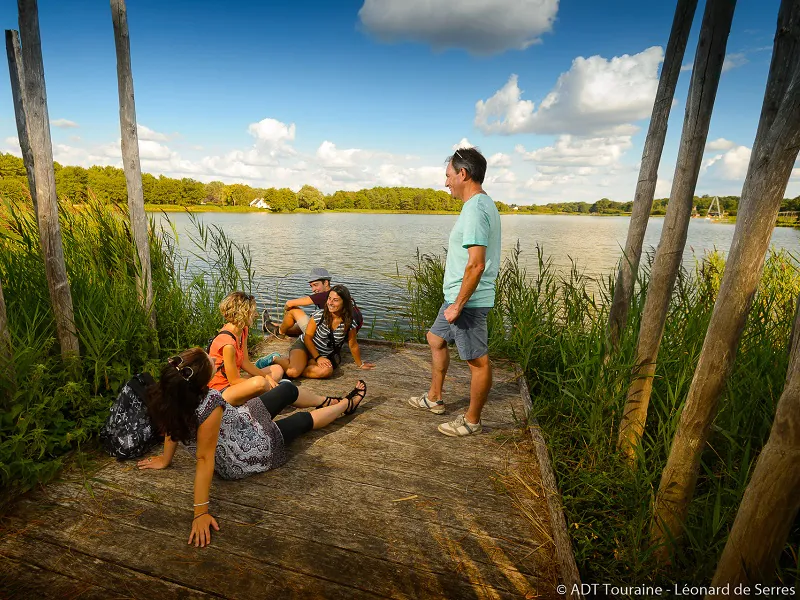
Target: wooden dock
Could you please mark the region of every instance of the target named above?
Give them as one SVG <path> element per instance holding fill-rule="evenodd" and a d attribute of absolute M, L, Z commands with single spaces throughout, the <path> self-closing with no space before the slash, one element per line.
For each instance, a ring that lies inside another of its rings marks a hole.
<path fill-rule="evenodd" d="M 378 364 L 371 372 L 356 369 L 347 351 L 344 364 L 332 380 L 301 382 L 321 394 L 345 393 L 358 377 L 368 381 L 368 396 L 361 410 L 323 430 L 313 432 L 291 445 L 289 462 L 279 469 L 238 481 L 213 480 L 210 508 L 222 527 L 206 549 L 189 546 L 194 460 L 180 448 L 170 469 L 139 472 L 132 461 L 120 463 L 98 455 L 99 468 L 84 471 L 74 468 L 56 483 L 20 499 L 3 519 L 0 534 L 0 597 L 5 598 L 370 598 L 560 598 L 555 586 L 564 581 L 563 560 L 555 545 L 565 532 L 553 532 L 553 516 L 525 418 L 523 395 L 512 365 L 496 361 L 494 385 L 484 415 L 484 434 L 456 440 L 439 434 L 436 426 L 467 408 L 469 375 L 466 363 L 453 359 L 445 387 L 446 415 L 436 415 L 407 406 L 407 398 L 427 389 L 431 358 L 425 346 L 361 345 L 365 359 Z M 288 342 L 270 340 L 259 351 L 288 348 Z"/>

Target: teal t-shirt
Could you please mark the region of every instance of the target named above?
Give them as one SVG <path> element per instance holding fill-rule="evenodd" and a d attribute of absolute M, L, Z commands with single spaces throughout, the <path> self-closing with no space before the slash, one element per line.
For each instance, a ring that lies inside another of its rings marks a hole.
<path fill-rule="evenodd" d="M 499 213 L 492 199 L 487 194 L 476 194 L 466 202 L 450 234 L 443 287 L 445 299 L 448 303 L 453 303 L 459 294 L 468 258 L 468 247 L 477 245 L 486 247 L 486 259 L 485 268 L 478 285 L 465 306 L 470 308 L 493 307 L 495 298 L 495 283 L 499 269 L 501 250 L 501 226 Z"/>

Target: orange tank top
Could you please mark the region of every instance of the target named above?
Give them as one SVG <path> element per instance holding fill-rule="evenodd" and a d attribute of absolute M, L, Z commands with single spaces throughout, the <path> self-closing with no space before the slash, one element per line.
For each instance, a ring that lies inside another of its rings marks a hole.
<path fill-rule="evenodd" d="M 209 388 L 221 391 L 230 385 L 230 383 L 224 369 L 224 362 L 222 354 L 223 348 L 229 345 L 234 346 L 235 352 L 235 362 L 237 371 L 241 369 L 248 336 L 248 328 L 244 327 L 241 337 L 235 342 L 229 335 L 221 334 L 217 334 L 212 343 L 209 352 L 209 356 L 214 359 L 217 370 L 209 384 Z M 224 327 L 223 330 L 228 331 Z"/>

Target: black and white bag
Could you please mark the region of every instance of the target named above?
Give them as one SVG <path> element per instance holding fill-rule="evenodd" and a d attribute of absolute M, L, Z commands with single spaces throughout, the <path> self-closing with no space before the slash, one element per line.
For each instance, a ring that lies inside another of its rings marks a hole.
<path fill-rule="evenodd" d="M 111 407 L 109 416 L 99 434 L 100 441 L 104 449 L 110 454 L 120 460 L 135 458 L 141 456 L 163 439 L 155 431 L 149 418 L 145 402 L 147 397 L 147 388 L 156 382 L 149 373 L 142 373 L 133 376 L 123 387 Z"/>

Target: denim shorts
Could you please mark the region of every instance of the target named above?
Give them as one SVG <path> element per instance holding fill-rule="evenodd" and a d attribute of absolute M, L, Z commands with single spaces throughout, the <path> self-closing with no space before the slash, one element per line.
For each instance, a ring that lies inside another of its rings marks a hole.
<path fill-rule="evenodd" d="M 435 321 L 430 329 L 431 333 L 443 339 L 448 343 L 455 342 L 461 360 L 473 360 L 488 354 L 488 340 L 487 317 L 491 307 L 464 308 L 455 323 L 449 323 L 444 316 L 444 311 L 451 303 L 445 302 L 442 306 Z"/>

